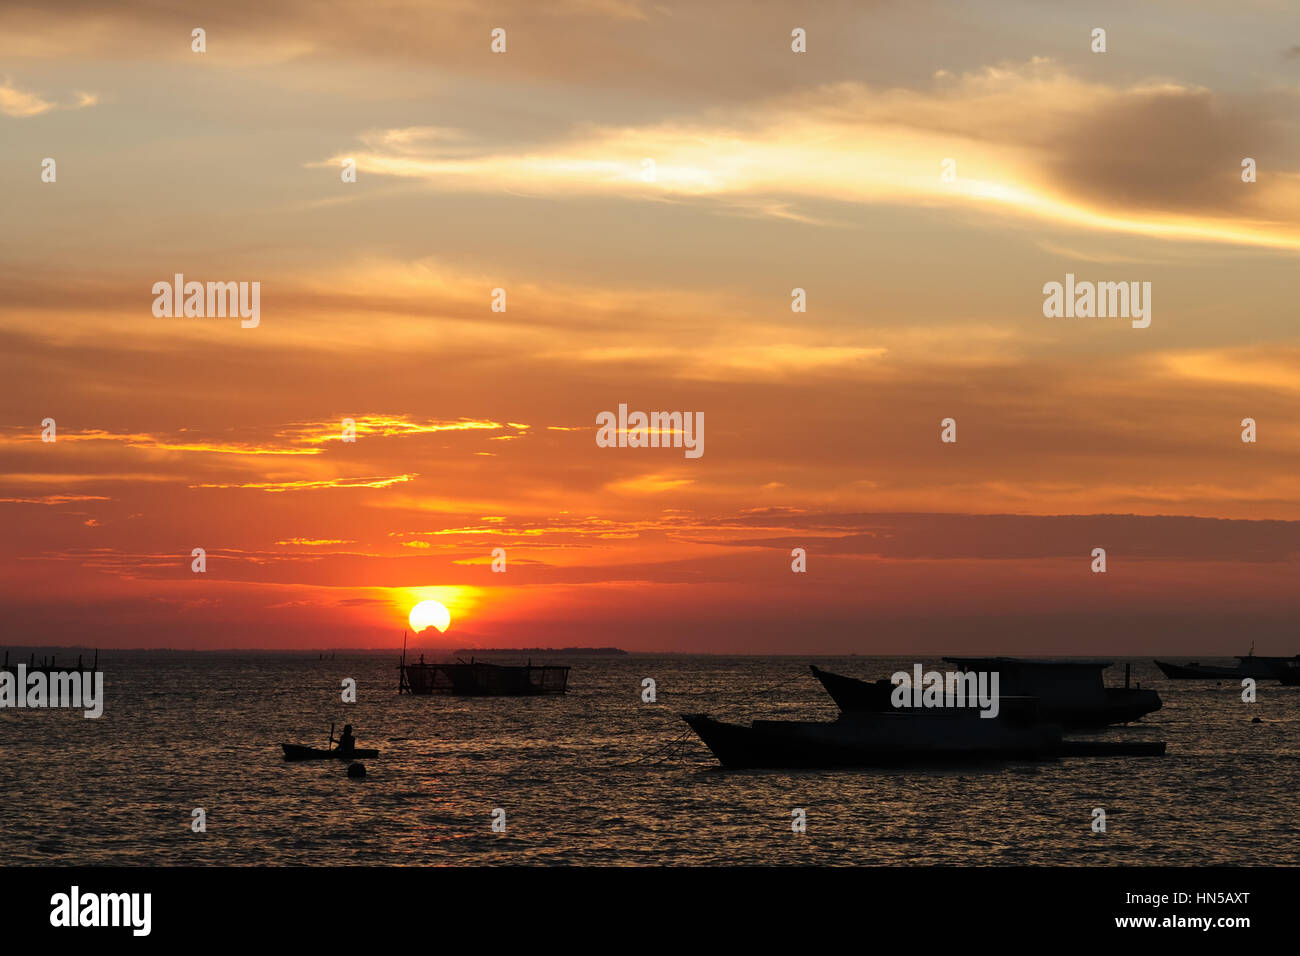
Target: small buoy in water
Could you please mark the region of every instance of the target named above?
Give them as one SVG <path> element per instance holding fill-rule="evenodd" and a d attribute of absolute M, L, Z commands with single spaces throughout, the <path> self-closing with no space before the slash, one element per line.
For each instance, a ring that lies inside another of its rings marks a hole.
<path fill-rule="evenodd" d="M 1254 717 L 1251 722 L 1257 724 L 1262 723 L 1262 719 L 1258 717 Z"/>
<path fill-rule="evenodd" d="M 351 778 L 361 778 L 366 776 L 366 769 L 363 763 L 351 763 L 347 769 L 347 775 Z"/>

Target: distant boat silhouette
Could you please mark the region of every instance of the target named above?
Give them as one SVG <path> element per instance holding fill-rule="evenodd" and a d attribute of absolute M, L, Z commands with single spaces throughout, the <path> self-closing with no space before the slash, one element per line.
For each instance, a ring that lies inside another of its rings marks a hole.
<path fill-rule="evenodd" d="M 1300 684 L 1300 655 L 1288 657 L 1255 656 L 1253 643 L 1248 655 L 1236 657 L 1237 665 L 1228 667 L 1217 665 L 1203 665 L 1198 662 L 1179 664 L 1154 660 L 1157 667 L 1170 679 L 1196 680 L 1253 678 L 1259 680 L 1276 680 L 1291 685 Z"/>

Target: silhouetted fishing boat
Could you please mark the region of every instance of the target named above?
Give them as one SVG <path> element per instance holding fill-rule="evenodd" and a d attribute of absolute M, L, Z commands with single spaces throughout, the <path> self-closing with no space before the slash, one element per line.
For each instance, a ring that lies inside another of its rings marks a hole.
<path fill-rule="evenodd" d="M 1065 741 L 1061 724 L 1042 717 L 1042 700 L 1026 695 L 997 695 L 996 710 L 987 694 L 991 682 L 981 684 L 986 697 L 972 706 L 952 706 L 959 701 L 948 697 L 942 705 L 894 707 L 890 698 L 894 687 L 888 680 L 870 684 L 811 667 L 812 672 L 837 701 L 849 702 L 836 721 L 754 720 L 749 726 L 721 721 L 704 714 L 685 714 L 681 716 L 726 768 L 841 767 L 917 763 L 928 764 L 1014 759 L 1049 759 L 1066 756 L 1159 755 L 1165 752 L 1164 742 Z M 993 660 L 1003 664 L 1009 659 L 950 659 L 960 663 Z"/>
<path fill-rule="evenodd" d="M 1168 679 L 1196 680 L 1252 678 L 1258 680 L 1278 680 L 1285 684 L 1300 684 L 1300 655 L 1288 657 L 1255 656 L 1253 646 L 1248 655 L 1235 657 L 1238 663 L 1232 666 L 1212 665 L 1203 665 L 1198 662 L 1179 664 L 1155 660 L 1156 665 Z"/>
<path fill-rule="evenodd" d="M 1005 760 L 1044 760 L 1065 757 L 1162 756 L 1167 751 L 1164 741 L 1080 741 L 1063 739 L 1061 726 L 1034 720 L 1027 710 L 1013 710 L 996 718 L 981 718 L 967 711 L 953 709 L 887 711 L 846 713 L 834 722 L 755 720 L 750 726 L 720 721 L 703 714 L 681 715 L 726 768 L 818 768 L 883 766 L 905 764 L 942 764 Z"/>
<path fill-rule="evenodd" d="M 1197 662 L 1181 665 L 1154 660 L 1155 664 L 1168 679 L 1216 679 L 1234 677 L 1240 673 L 1237 667 L 1201 665 Z"/>
<path fill-rule="evenodd" d="M 883 713 L 865 712 L 846 714 L 834 722 L 756 720 L 749 726 L 719 721 L 701 713 L 681 715 L 723 765 L 729 768 L 818 768 L 1013 759 L 1049 759 L 1056 756 L 1061 744 L 1061 728 L 1057 725 L 977 718 L 952 710 Z"/>
<path fill-rule="evenodd" d="M 296 761 L 326 759 L 343 759 L 347 760 L 372 759 L 379 757 L 378 749 L 354 749 L 349 752 L 345 752 L 338 749 L 322 749 L 292 744 L 282 743 L 285 761 Z"/>
<path fill-rule="evenodd" d="M 1105 687 L 1102 673 L 1111 663 L 1100 661 L 1058 661 L 1009 658 L 948 658 L 943 659 L 964 671 L 998 672 L 999 690 L 1002 698 L 1036 698 L 1038 716 L 1042 721 L 1059 724 L 1066 729 L 1096 728 L 1135 720 L 1162 707 L 1160 696 L 1154 690 L 1128 687 L 1128 670 L 1125 688 Z M 812 671 L 843 712 L 884 712 L 915 709 L 910 707 L 895 708 L 891 698 L 896 686 L 889 680 L 865 681 L 828 672 L 811 665 Z"/>

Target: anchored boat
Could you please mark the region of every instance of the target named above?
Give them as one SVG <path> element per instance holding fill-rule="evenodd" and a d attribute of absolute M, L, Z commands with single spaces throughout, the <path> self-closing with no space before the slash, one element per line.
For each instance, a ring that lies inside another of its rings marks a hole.
<path fill-rule="evenodd" d="M 1198 662 L 1179 664 L 1154 660 L 1155 664 L 1167 678 L 1192 680 L 1252 678 L 1258 680 L 1278 680 L 1284 684 L 1300 684 L 1300 655 L 1293 657 L 1275 657 L 1254 655 L 1253 645 L 1248 655 L 1235 657 L 1238 663 L 1233 666 L 1203 665 Z"/>
<path fill-rule="evenodd" d="M 873 766 L 910 763 L 934 764 L 1013 759 L 1052 759 L 1062 757 L 1163 756 L 1167 747 L 1163 741 L 1079 741 L 1064 739 L 1061 723 L 1045 716 L 1045 701 L 1028 695 L 999 695 L 997 711 L 985 711 L 973 706 L 954 706 L 960 699 L 949 699 L 937 707 L 894 707 L 890 698 L 895 686 L 889 681 L 863 682 L 811 667 L 813 673 L 842 708 L 837 721 L 755 720 L 749 726 L 717 720 L 705 714 L 683 714 L 683 718 L 724 766 L 730 768 L 812 768 Z M 1056 709 L 1073 714 L 1071 697 L 1063 696 L 1055 702 Z M 965 663 L 977 659 L 948 659 Z"/>
<path fill-rule="evenodd" d="M 1160 708 L 1163 703 L 1155 690 L 1127 687 L 1119 688 L 1106 687 L 1101 673 L 1112 664 L 1102 661 L 1056 661 L 1000 657 L 980 658 L 948 658 L 943 659 L 964 671 L 998 672 L 1003 698 L 1037 698 L 1038 717 L 1044 721 L 1060 724 L 1066 729 L 1096 728 L 1133 721 Z M 864 681 L 832 673 L 813 666 L 812 671 L 843 712 L 885 712 L 912 709 L 894 707 L 890 698 L 896 686 L 889 680 Z"/>
<path fill-rule="evenodd" d="M 1008 720 L 973 718 L 957 711 L 943 711 L 846 714 L 834 722 L 755 720 L 750 727 L 719 721 L 700 713 L 682 716 L 724 766 L 730 768 L 812 768 L 1009 759 L 1047 759 L 1054 756 L 1061 743 L 1061 727 L 1047 724 L 1019 724 Z"/>
<path fill-rule="evenodd" d="M 862 712 L 843 715 L 834 722 L 756 720 L 749 726 L 719 721 L 703 714 L 681 715 L 725 768 L 818 768 L 884 766 L 906 764 L 944 764 L 1008 760 L 1044 760 L 1062 757 L 1161 756 L 1167 750 L 1163 741 L 1064 741 L 1060 725 L 1003 717 L 983 719 L 961 710 L 901 710 L 893 712 Z"/>

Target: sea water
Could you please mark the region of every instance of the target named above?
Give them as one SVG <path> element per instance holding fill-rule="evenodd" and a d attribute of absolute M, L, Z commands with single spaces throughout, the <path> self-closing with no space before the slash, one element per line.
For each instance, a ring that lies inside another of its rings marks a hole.
<path fill-rule="evenodd" d="M 1134 661 L 1134 680 L 1160 691 L 1165 707 L 1132 726 L 1109 729 L 1103 739 L 1168 741 L 1168 756 L 997 763 L 975 767 L 810 771 L 725 771 L 677 716 L 687 711 L 747 722 L 755 717 L 833 719 L 837 711 L 806 665 L 873 680 L 913 666 L 914 659 L 628 655 L 571 659 L 570 693 L 558 698 L 399 697 L 395 654 L 302 654 L 104 652 L 104 716 L 92 721 L 70 711 L 0 710 L 0 832 L 6 864 L 298 864 L 966 864 L 1300 864 L 1300 688 L 1260 682 L 1257 704 L 1244 704 L 1236 682 L 1164 681 L 1148 659 Z M 284 763 L 280 742 L 325 747 L 331 724 L 352 723 L 359 747 L 380 749 L 363 780 L 348 779 L 345 761 Z M 341 683 L 356 679 L 357 703 L 341 703 Z M 806 812 L 807 833 L 791 832 L 794 809 Z M 654 678 L 657 702 L 642 702 L 642 681 Z M 1093 809 L 1106 812 L 1106 833 L 1092 831 Z M 1122 684 L 1123 661 L 1107 671 L 1108 683 Z M 195 809 L 204 810 L 205 833 L 192 829 Z"/>

